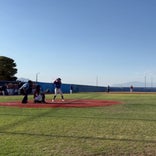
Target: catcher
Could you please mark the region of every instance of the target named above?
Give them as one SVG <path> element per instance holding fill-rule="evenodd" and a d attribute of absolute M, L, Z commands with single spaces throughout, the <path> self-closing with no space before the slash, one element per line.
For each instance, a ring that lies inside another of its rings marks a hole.
<path fill-rule="evenodd" d="M 34 93 L 34 103 L 46 103 L 45 100 L 45 95 L 42 91 L 41 93 L 41 89 L 40 85 L 37 85 L 35 90 Z"/>

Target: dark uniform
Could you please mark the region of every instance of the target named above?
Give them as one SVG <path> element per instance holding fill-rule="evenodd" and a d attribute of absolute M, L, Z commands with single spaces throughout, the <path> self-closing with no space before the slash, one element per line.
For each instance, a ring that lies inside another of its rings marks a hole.
<path fill-rule="evenodd" d="M 60 94 L 62 98 L 62 101 L 64 101 L 63 93 L 62 92 L 61 87 L 62 83 L 60 78 L 59 78 L 55 80 L 53 84 L 55 85 L 55 89 L 54 92 L 55 94 L 52 100 L 52 102 L 54 102 L 56 98 L 57 95 Z"/>

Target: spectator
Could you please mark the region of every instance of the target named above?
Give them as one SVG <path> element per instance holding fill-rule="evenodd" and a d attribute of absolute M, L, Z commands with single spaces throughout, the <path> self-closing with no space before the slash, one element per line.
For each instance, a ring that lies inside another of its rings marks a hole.
<path fill-rule="evenodd" d="M 133 92 L 134 87 L 131 85 L 130 88 L 130 92 Z"/>

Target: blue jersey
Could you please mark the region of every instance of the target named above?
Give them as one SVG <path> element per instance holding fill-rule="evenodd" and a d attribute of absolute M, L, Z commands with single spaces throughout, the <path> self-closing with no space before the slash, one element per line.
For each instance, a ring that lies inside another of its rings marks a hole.
<path fill-rule="evenodd" d="M 59 88 L 57 89 L 61 88 L 61 83 L 62 85 L 61 81 L 59 81 L 55 80 L 54 82 L 55 88 Z"/>

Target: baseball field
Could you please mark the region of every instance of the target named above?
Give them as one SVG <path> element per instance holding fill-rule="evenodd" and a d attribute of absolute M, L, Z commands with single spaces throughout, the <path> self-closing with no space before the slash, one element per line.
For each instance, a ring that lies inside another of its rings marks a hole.
<path fill-rule="evenodd" d="M 5 156 L 62 156 L 125 156 L 156 156 L 156 93 L 78 93 L 76 94 L 64 94 L 65 100 L 64 102 L 59 101 L 59 96 L 55 103 L 51 103 L 52 95 L 48 94 L 46 97 L 48 103 L 44 104 L 34 104 L 32 101 L 32 96 L 29 96 L 29 104 L 20 104 L 22 96 L 0 96 L 0 155 Z"/>

